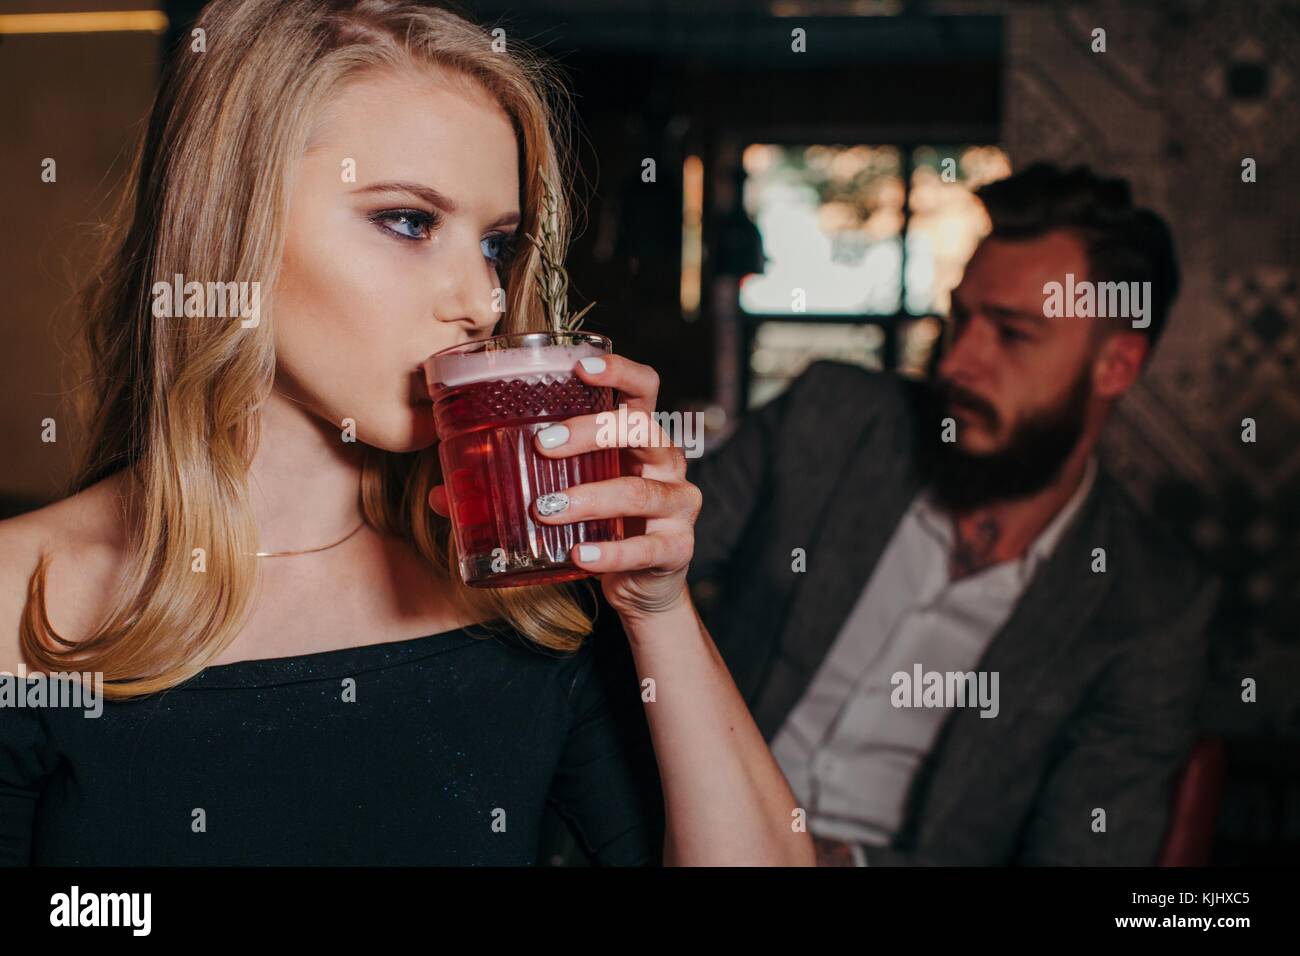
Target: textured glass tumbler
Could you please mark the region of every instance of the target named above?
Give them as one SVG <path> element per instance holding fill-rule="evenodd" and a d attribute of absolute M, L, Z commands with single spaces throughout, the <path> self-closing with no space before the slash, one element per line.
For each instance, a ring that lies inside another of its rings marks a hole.
<path fill-rule="evenodd" d="M 622 518 L 545 525 L 535 521 L 530 510 L 534 498 L 580 484 L 619 476 L 619 449 L 601 449 L 563 458 L 547 458 L 534 450 L 533 434 L 553 423 L 575 416 L 615 410 L 615 389 L 586 385 L 572 369 L 582 357 L 607 355 L 613 348 L 608 337 L 582 332 L 533 332 L 499 336 L 441 350 L 423 363 L 440 444 L 439 455 L 463 581 L 472 587 L 507 587 L 561 582 L 590 576 L 570 560 L 570 550 L 579 543 L 622 540 Z"/>

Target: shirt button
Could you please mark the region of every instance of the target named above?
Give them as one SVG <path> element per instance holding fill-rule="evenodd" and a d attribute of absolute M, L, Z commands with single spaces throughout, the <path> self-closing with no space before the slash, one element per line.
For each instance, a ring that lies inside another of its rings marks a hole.
<path fill-rule="evenodd" d="M 819 776 L 828 780 L 835 780 L 838 776 L 839 764 L 836 759 L 826 754 L 822 754 L 818 756 L 816 765 Z"/>

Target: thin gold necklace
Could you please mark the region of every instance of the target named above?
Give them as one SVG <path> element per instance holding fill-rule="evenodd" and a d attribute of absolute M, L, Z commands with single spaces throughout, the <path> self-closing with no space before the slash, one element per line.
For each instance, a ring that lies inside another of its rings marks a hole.
<path fill-rule="evenodd" d="M 295 551 L 263 552 L 256 552 L 254 556 L 259 557 L 276 557 L 291 556 L 314 553 L 330 549 L 343 543 L 357 533 L 366 524 L 364 519 L 355 528 L 342 538 L 331 544 L 315 548 Z"/>

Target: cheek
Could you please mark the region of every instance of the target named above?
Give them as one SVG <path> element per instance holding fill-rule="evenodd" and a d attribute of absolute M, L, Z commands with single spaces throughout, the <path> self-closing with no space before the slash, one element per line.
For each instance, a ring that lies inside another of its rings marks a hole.
<path fill-rule="evenodd" d="M 333 223 L 306 236 L 296 236 L 286 254 L 278 306 L 283 322 L 277 321 L 277 345 L 282 344 L 314 361 L 328 361 L 331 357 L 342 366 L 371 362 L 389 351 L 389 339 L 401 334 L 392 318 L 407 314 L 411 305 L 399 300 L 410 284 L 397 281 L 395 255 L 384 256 L 377 243 L 354 225 Z"/>
<path fill-rule="evenodd" d="M 1020 393 L 1016 397 L 1017 407 L 1025 413 L 1022 417 L 1036 417 L 1043 412 L 1060 408 L 1078 385 L 1081 378 L 1090 376 L 1092 361 L 1090 353 L 1083 346 L 1077 347 L 1061 347 L 1046 351 L 1031 365 L 1022 370 Z"/>
<path fill-rule="evenodd" d="M 339 425 L 346 417 L 356 421 L 357 440 L 391 450 L 411 450 L 428 445 L 435 438 L 428 406 L 411 406 L 413 366 L 406 369 L 411 332 L 402 328 L 400 317 L 411 314 L 416 304 L 401 301 L 404 289 L 409 297 L 412 284 L 396 277 L 400 249 L 385 256 L 362 238 L 329 243 L 296 242 L 286 253 L 277 293 L 274 325 L 278 380 L 281 387 L 321 417 Z"/>

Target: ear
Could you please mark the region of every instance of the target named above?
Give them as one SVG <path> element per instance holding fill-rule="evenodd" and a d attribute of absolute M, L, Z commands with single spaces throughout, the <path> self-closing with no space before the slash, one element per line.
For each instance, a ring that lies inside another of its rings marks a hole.
<path fill-rule="evenodd" d="M 1094 362 L 1094 393 L 1095 397 L 1111 399 L 1119 397 L 1131 387 L 1140 374 L 1148 352 L 1149 338 L 1140 332 L 1128 331 L 1116 331 L 1107 336 L 1101 344 Z"/>

